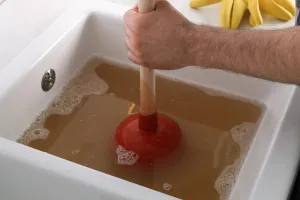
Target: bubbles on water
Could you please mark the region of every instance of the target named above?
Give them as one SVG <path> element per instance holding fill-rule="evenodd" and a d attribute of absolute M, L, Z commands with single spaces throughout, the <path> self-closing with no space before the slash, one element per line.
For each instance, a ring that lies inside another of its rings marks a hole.
<path fill-rule="evenodd" d="M 241 151 L 248 151 L 245 149 L 250 147 L 250 145 L 249 143 L 251 142 L 253 136 L 254 135 L 250 133 L 254 133 L 256 126 L 255 128 L 255 124 L 249 123 L 243 123 L 243 124 L 233 127 L 230 132 L 232 133 L 232 137 L 235 142 L 240 145 Z M 249 133 L 251 134 L 246 134 Z"/>
<path fill-rule="evenodd" d="M 101 95 L 107 91 L 108 89 L 108 85 L 96 75 L 96 74 L 93 69 L 92 71 L 84 72 L 80 73 L 76 78 L 72 79 L 67 87 L 65 87 L 60 95 L 54 99 L 53 103 L 50 106 L 48 110 L 54 112 L 56 113 L 54 114 L 70 114 L 75 107 L 79 105 L 83 97 L 89 95 L 95 94 L 96 95 Z"/>
<path fill-rule="evenodd" d="M 49 116 L 53 114 L 62 115 L 66 115 L 71 113 L 80 103 L 85 96 L 94 94 L 95 95 L 101 95 L 105 93 L 109 88 L 106 82 L 99 78 L 95 72 L 95 68 L 87 68 L 79 72 L 75 78 L 71 80 L 67 86 L 63 88 L 59 95 L 55 97 L 46 110 L 42 112 L 25 132 L 17 141 L 21 143 L 27 145 L 32 141 L 39 139 L 45 139 L 49 136 L 49 131 L 44 126 L 45 121 Z"/>
<path fill-rule="evenodd" d="M 81 151 L 78 149 L 76 149 L 72 151 L 72 154 L 75 155 L 79 153 Z"/>
<path fill-rule="evenodd" d="M 31 141 L 39 139 L 46 139 L 48 136 L 49 132 L 50 131 L 42 127 L 38 128 L 35 128 L 31 130 L 25 132 L 25 133 L 18 141 L 23 144 L 27 144 L 26 145 L 30 143 Z"/>
<path fill-rule="evenodd" d="M 215 187 L 220 196 L 220 200 L 228 200 L 234 185 L 235 185 L 236 179 L 239 174 L 242 165 L 250 147 L 253 138 L 253 134 L 256 128 L 255 124 L 251 123 L 243 123 L 232 128 L 230 132 L 233 140 L 239 145 L 240 149 L 240 157 L 235 161 L 233 165 L 228 166 L 224 169 L 219 177 L 215 183 Z"/>
<path fill-rule="evenodd" d="M 163 189 L 166 191 L 170 191 L 172 189 L 172 185 L 168 183 L 164 183 L 163 185 Z"/>
<path fill-rule="evenodd" d="M 128 151 L 124 148 L 121 146 L 119 144 L 116 150 L 117 158 L 117 163 L 123 165 L 134 165 L 137 161 L 139 157 L 136 153 L 132 151 Z"/>

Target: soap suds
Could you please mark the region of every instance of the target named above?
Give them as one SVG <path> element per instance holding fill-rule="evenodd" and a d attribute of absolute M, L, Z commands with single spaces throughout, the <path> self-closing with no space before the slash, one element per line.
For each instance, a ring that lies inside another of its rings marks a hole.
<path fill-rule="evenodd" d="M 44 126 L 45 121 L 49 116 L 54 114 L 61 115 L 66 115 L 71 113 L 81 102 L 83 98 L 88 95 L 103 95 L 109 88 L 106 82 L 102 80 L 96 75 L 95 70 L 96 65 L 94 68 L 87 68 L 79 72 L 75 78 L 71 80 L 67 86 L 63 88 L 59 95 L 55 98 L 45 111 L 43 111 L 25 132 L 18 140 L 18 142 L 27 145 L 31 142 L 38 139 L 45 139 L 49 136 L 49 131 Z"/>
<path fill-rule="evenodd" d="M 168 192 L 169 191 L 172 189 L 172 185 L 168 183 L 164 183 L 163 185 L 163 189 Z"/>
<path fill-rule="evenodd" d="M 233 127 L 230 131 L 233 140 L 239 145 L 240 149 L 240 154 L 239 158 L 235 161 L 233 165 L 229 165 L 224 169 L 215 183 L 215 188 L 219 194 L 220 196 L 220 200 L 228 200 L 230 196 L 232 190 L 236 182 L 236 180 L 238 176 L 242 165 L 250 147 L 253 138 L 253 134 L 256 128 L 255 124 L 249 123 L 243 123 L 243 124 Z"/>
<path fill-rule="evenodd" d="M 128 151 L 123 147 L 119 145 L 116 150 L 117 158 L 117 163 L 121 165 L 134 165 L 137 161 L 139 157 L 136 153 L 132 151 Z"/>

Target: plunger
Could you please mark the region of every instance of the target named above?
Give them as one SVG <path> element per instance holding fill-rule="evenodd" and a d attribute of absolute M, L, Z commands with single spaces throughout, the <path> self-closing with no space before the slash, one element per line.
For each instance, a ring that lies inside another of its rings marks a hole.
<path fill-rule="evenodd" d="M 156 106 L 155 83 L 155 73 L 153 69 L 140 66 L 140 110 L 139 114 L 131 115 L 119 124 L 117 128 L 115 137 L 117 145 L 121 146 L 128 151 L 132 151 L 138 155 L 137 163 L 150 164 L 159 159 L 167 159 L 179 145 L 181 133 L 180 127 L 178 125 L 175 121 L 165 115 L 159 114 L 157 112 Z M 155 0 L 139 0 L 138 7 L 138 11 L 141 13 L 145 13 L 153 11 L 155 6 Z"/>

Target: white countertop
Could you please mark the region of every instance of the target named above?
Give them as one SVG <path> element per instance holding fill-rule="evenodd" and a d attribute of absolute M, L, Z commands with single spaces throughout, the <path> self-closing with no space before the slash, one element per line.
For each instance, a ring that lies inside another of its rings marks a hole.
<path fill-rule="evenodd" d="M 29 0 L 0 0 L 0 70 L 5 66 L 29 44 L 34 38 L 42 33 L 70 4 L 74 2 L 74 0 Z M 214 5 L 196 10 L 188 8 L 189 0 L 170 0 L 171 3 L 181 12 L 194 23 L 201 23 L 219 26 L 219 8 L 220 4 Z M 268 19 L 266 24 L 262 26 L 266 28 L 279 28 L 289 26 L 293 26 L 293 20 L 287 23 L 283 23 L 276 20 L 270 20 Z M 125 5 L 134 5 L 136 1 L 134 0 L 110 0 Z"/>

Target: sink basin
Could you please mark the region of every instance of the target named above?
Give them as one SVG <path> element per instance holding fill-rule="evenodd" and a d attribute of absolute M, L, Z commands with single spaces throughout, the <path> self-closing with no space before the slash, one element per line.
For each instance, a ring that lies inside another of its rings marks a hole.
<path fill-rule="evenodd" d="M 175 198 L 167 195 L 108 175 L 31 148 L 15 142 L 35 119 L 47 106 L 78 70 L 82 68 L 87 61 L 95 57 L 112 62 L 136 68 L 127 58 L 127 52 L 124 42 L 124 34 L 122 17 L 128 7 L 105 1 L 85 0 L 77 3 L 68 10 L 41 35 L 34 40 L 31 44 L 8 65 L 0 71 L 0 172 L 0 197 L 5 200 L 30 199 L 41 199 L 45 200 L 62 199 L 69 199 L 80 200 L 84 199 L 131 200 L 149 199 L 170 200 Z M 229 200 L 281 200 L 287 198 L 296 173 L 300 149 L 300 95 L 298 86 L 277 83 L 222 71 L 190 67 L 174 71 L 159 71 L 158 74 L 177 78 L 202 87 L 209 88 L 258 102 L 264 105 L 266 109 L 258 129 L 231 193 Z M 56 73 L 56 81 L 52 89 L 47 92 L 41 90 L 41 78 L 47 69 L 54 69 Z"/>

